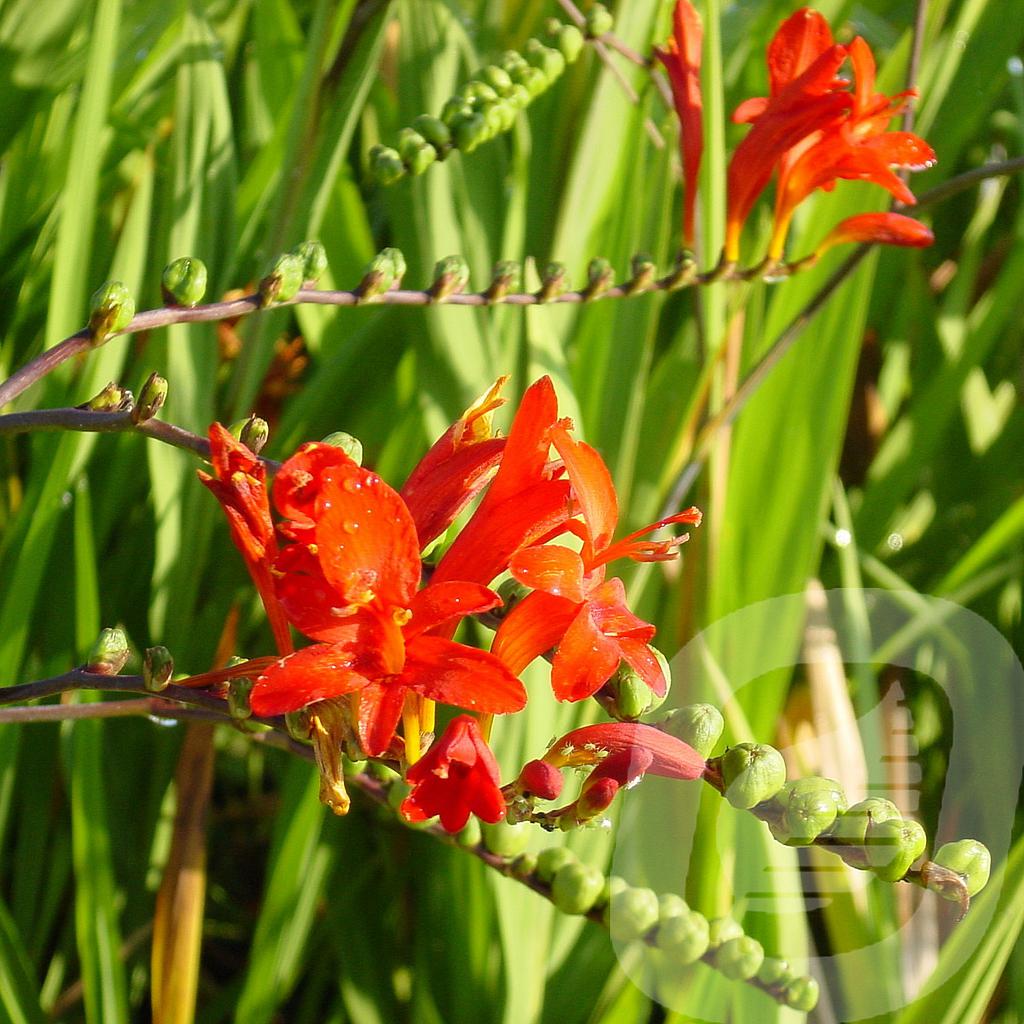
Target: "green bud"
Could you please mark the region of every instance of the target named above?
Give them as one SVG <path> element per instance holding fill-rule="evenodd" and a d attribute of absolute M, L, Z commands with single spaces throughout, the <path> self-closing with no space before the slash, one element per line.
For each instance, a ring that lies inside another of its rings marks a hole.
<path fill-rule="evenodd" d="M 585 31 L 588 38 L 598 38 L 613 30 L 614 24 L 613 16 L 603 4 L 595 3 L 587 13 Z"/>
<path fill-rule="evenodd" d="M 542 277 L 542 284 L 536 296 L 540 302 L 546 302 L 564 293 L 567 287 L 567 270 L 563 263 L 551 262 L 545 267 Z"/>
<path fill-rule="evenodd" d="M 285 302 L 293 298 L 303 286 L 304 260 L 293 253 L 288 253 L 278 257 L 269 273 L 259 282 L 258 291 L 260 305 L 264 308 L 276 302 Z"/>
<path fill-rule="evenodd" d="M 526 60 L 518 51 L 508 50 L 503 53 L 498 62 L 499 66 L 515 80 L 515 71 L 528 66 Z"/>
<path fill-rule="evenodd" d="M 265 419 L 252 415 L 242 423 L 238 439 L 254 454 L 259 454 L 265 446 L 269 439 L 269 425 Z"/>
<path fill-rule="evenodd" d="M 402 178 L 406 174 L 406 169 L 399 153 L 395 149 L 378 144 L 372 147 L 369 153 L 369 168 L 371 177 L 378 185 L 385 186 L 391 185 Z"/>
<path fill-rule="evenodd" d="M 500 261 L 493 267 L 491 282 L 485 294 L 489 302 L 493 302 L 501 300 L 512 290 L 516 289 L 519 285 L 521 275 L 519 263 L 513 261 Z"/>
<path fill-rule="evenodd" d="M 704 757 L 708 758 L 724 732 L 724 719 L 720 711 L 711 704 L 697 703 L 673 710 L 659 726 L 662 730 L 688 744 Z"/>
<path fill-rule="evenodd" d="M 132 409 L 134 404 L 134 397 L 132 392 L 112 382 L 108 383 L 100 392 L 88 401 L 77 407 L 91 411 L 108 412 L 124 411 Z"/>
<path fill-rule="evenodd" d="M 531 66 L 540 70 L 545 79 L 545 86 L 549 86 L 564 72 L 566 63 L 565 58 L 559 50 L 548 47 L 536 39 L 529 39 L 524 49 L 524 55 Z"/>
<path fill-rule="evenodd" d="M 862 857 L 867 830 L 870 824 L 891 820 L 900 820 L 900 810 L 890 801 L 879 798 L 871 798 L 855 804 L 839 814 L 831 832 L 832 837 L 849 845 L 855 857 Z M 840 855 L 847 859 L 844 849 L 838 849 Z"/>
<path fill-rule="evenodd" d="M 584 863 L 577 862 L 565 864 L 557 870 L 552 881 L 552 900 L 558 909 L 567 914 L 586 914 L 591 910 L 602 891 L 605 879 L 601 871 Z"/>
<path fill-rule="evenodd" d="M 602 706 L 610 716 L 620 721 L 635 722 L 649 712 L 656 709 L 664 701 L 665 697 L 658 698 L 635 669 L 623 662 L 613 676 L 595 695 Z"/>
<path fill-rule="evenodd" d="M 530 99 L 535 99 L 546 91 L 550 84 L 548 78 L 541 69 L 527 65 L 523 70 L 512 73 L 513 79 L 525 89 Z"/>
<path fill-rule="evenodd" d="M 571 850 L 564 847 L 550 847 L 540 852 L 537 858 L 536 873 L 539 880 L 546 883 L 551 883 L 557 871 L 566 864 L 579 860 Z"/>
<path fill-rule="evenodd" d="M 457 148 L 466 153 L 470 153 L 489 139 L 487 124 L 483 115 L 478 113 L 471 113 L 468 117 L 462 118 L 453 123 L 454 140 Z"/>
<path fill-rule="evenodd" d="M 697 263 L 693 253 L 688 250 L 682 250 L 677 256 L 673 270 L 667 279 L 666 285 L 670 289 L 680 288 L 692 282 L 698 271 Z"/>
<path fill-rule="evenodd" d="M 614 940 L 620 942 L 627 942 L 640 938 L 656 925 L 658 921 L 659 904 L 657 895 L 650 888 L 629 887 L 611 897 L 606 911 Z"/>
<path fill-rule="evenodd" d="M 532 98 L 530 92 L 521 84 L 516 83 L 513 87 L 508 96 L 506 101 L 514 110 L 523 110 L 528 106 Z"/>
<path fill-rule="evenodd" d="M 310 741 L 310 725 L 308 712 L 304 707 L 295 711 L 287 712 L 284 717 L 287 732 L 295 740 L 305 743 Z"/>
<path fill-rule="evenodd" d="M 309 240 L 302 243 L 292 250 L 292 254 L 298 257 L 303 262 L 303 283 L 315 283 L 327 271 L 328 263 L 325 248 L 320 242 Z"/>
<path fill-rule="evenodd" d="M 528 844 L 531 833 L 531 827 L 527 822 L 513 825 L 502 821 L 494 824 L 486 823 L 482 825 L 483 842 L 487 849 L 495 855 L 506 857 L 513 857 L 523 852 Z"/>
<path fill-rule="evenodd" d="M 363 447 L 359 439 L 344 431 L 335 431 L 323 438 L 322 443 L 328 444 L 341 449 L 358 465 L 362 465 L 363 455 Z"/>
<path fill-rule="evenodd" d="M 673 893 L 664 893 L 659 895 L 659 921 L 663 922 L 672 917 L 681 916 L 689 912 L 690 908 L 686 902 L 680 895 Z"/>
<path fill-rule="evenodd" d="M 193 307 L 203 300 L 207 285 L 207 269 L 202 261 L 194 257 L 177 257 L 164 268 L 161 281 L 161 290 L 165 304 L 186 307 Z"/>
<path fill-rule="evenodd" d="M 401 129 L 398 136 L 397 150 L 405 163 L 408 164 L 411 158 L 419 149 L 428 144 L 426 140 L 419 132 L 412 128 L 407 127 Z"/>
<path fill-rule="evenodd" d="M 368 762 L 364 759 L 353 759 L 343 755 L 342 763 L 344 776 L 348 777 L 352 777 L 360 775 L 366 771 Z"/>
<path fill-rule="evenodd" d="M 917 821 L 892 819 L 878 823 L 870 823 L 866 831 L 865 845 L 868 867 L 880 880 L 893 882 L 901 879 L 924 851 L 928 840 L 923 828 Z"/>
<path fill-rule="evenodd" d="M 421 147 L 414 152 L 407 161 L 407 165 L 410 173 L 414 175 L 422 175 L 438 158 L 438 154 L 436 149 L 428 143 L 423 143 Z"/>
<path fill-rule="evenodd" d="M 424 114 L 416 117 L 413 122 L 413 128 L 431 145 L 438 151 L 439 155 L 451 145 L 451 133 L 444 121 L 439 118 Z"/>
<path fill-rule="evenodd" d="M 244 720 L 252 717 L 252 710 L 250 702 L 250 695 L 256 680 L 250 677 L 237 677 L 230 680 L 228 684 L 227 703 L 230 718 L 238 720 Z"/>
<path fill-rule="evenodd" d="M 817 981 L 809 977 L 799 977 L 789 982 L 783 991 L 783 997 L 787 1006 L 795 1010 L 806 1013 L 810 1012 L 817 1004 L 819 996 L 819 987 Z"/>
<path fill-rule="evenodd" d="M 94 344 L 100 344 L 110 336 L 124 330 L 135 316 L 135 302 L 127 287 L 119 281 L 108 281 L 93 294 L 90 304 L 89 331 Z"/>
<path fill-rule="evenodd" d="M 557 34 L 556 45 L 567 63 L 573 63 L 578 59 L 584 44 L 584 35 L 575 25 L 566 24 L 561 26 Z"/>
<path fill-rule="evenodd" d="M 459 846 L 469 849 L 477 847 L 480 843 L 482 838 L 482 832 L 479 820 L 475 816 L 471 815 L 462 830 L 457 833 L 456 840 Z"/>
<path fill-rule="evenodd" d="M 515 878 L 524 879 L 533 876 L 537 869 L 538 858 L 535 853 L 528 851 L 519 855 L 512 861 L 511 868 L 511 872 Z"/>
<path fill-rule="evenodd" d="M 720 762 L 726 798 L 734 806 L 741 809 L 749 809 L 775 795 L 785 782 L 786 773 L 785 764 L 781 754 L 768 744 L 741 743 L 726 750 Z"/>
<path fill-rule="evenodd" d="M 684 965 L 698 961 L 708 951 L 710 934 L 709 923 L 705 917 L 695 911 L 688 909 L 684 913 L 660 919 L 656 936 L 656 946 L 671 957 L 673 961 Z"/>
<path fill-rule="evenodd" d="M 398 248 L 389 247 L 376 254 L 366 268 L 362 279 L 355 292 L 360 301 L 365 301 L 399 286 L 406 270 L 405 257 Z"/>
<path fill-rule="evenodd" d="M 764 961 L 764 949 L 758 941 L 749 936 L 744 935 L 726 941 L 716 950 L 714 964 L 719 971 L 732 980 L 746 980 L 754 976 Z"/>
<path fill-rule="evenodd" d="M 741 937 L 744 933 L 740 924 L 730 917 L 719 917 L 709 920 L 709 944 L 711 948 L 716 948 L 733 939 Z"/>
<path fill-rule="evenodd" d="M 85 672 L 109 676 L 115 676 L 122 670 L 130 655 L 130 650 L 125 632 L 122 627 L 105 627 L 101 632 L 90 650 L 85 666 Z"/>
<path fill-rule="evenodd" d="M 789 963 L 782 959 L 771 957 L 765 957 L 756 974 L 757 980 L 770 987 L 776 987 L 792 979 L 792 975 Z"/>
<path fill-rule="evenodd" d="M 172 656 L 166 647 L 156 646 L 145 650 L 143 658 L 143 677 L 144 685 L 147 691 L 157 693 L 164 691 L 171 683 L 174 671 L 174 664 Z"/>
<path fill-rule="evenodd" d="M 649 289 L 654 280 L 656 273 L 656 265 L 646 254 L 636 254 L 631 261 L 631 279 L 625 284 L 626 294 L 634 295 Z"/>
<path fill-rule="evenodd" d="M 506 70 L 496 65 L 491 65 L 484 68 L 481 75 L 485 82 L 500 96 L 507 96 L 513 87 L 512 79 Z"/>
<path fill-rule="evenodd" d="M 614 279 L 614 270 L 610 262 L 603 258 L 595 258 L 590 261 L 587 272 L 588 280 L 587 284 L 583 291 L 584 298 L 588 300 L 598 297 L 610 288 Z"/>
<path fill-rule="evenodd" d="M 387 789 L 386 799 L 391 810 L 397 813 L 402 803 L 411 791 L 411 785 L 403 779 L 395 779 Z"/>
<path fill-rule="evenodd" d="M 776 800 L 783 808 L 781 829 L 773 824 L 772 831 L 777 840 L 791 846 L 807 846 L 832 827 L 839 813 L 846 809 L 845 797 L 838 782 L 814 776 L 787 782 L 776 796 Z"/>
<path fill-rule="evenodd" d="M 625 880 L 619 876 L 612 875 L 606 878 L 604 885 L 600 894 L 595 902 L 595 907 L 605 909 L 614 895 L 625 890 L 629 887 Z M 608 923 L 605 916 L 605 924 Z"/>
<path fill-rule="evenodd" d="M 991 854 L 983 844 L 974 839 L 965 839 L 943 845 L 932 858 L 933 863 L 960 876 L 966 886 L 968 896 L 972 897 L 982 890 L 989 880 L 991 868 Z M 929 879 L 928 887 L 945 898 L 958 899 L 958 895 L 947 895 L 943 888 L 934 886 Z"/>
<path fill-rule="evenodd" d="M 168 384 L 165 378 L 153 371 L 144 383 L 140 392 L 138 400 L 132 409 L 131 416 L 132 422 L 137 425 L 150 419 L 164 406 L 168 391 Z"/>
<path fill-rule="evenodd" d="M 496 127 L 495 135 L 510 131 L 515 124 L 517 109 L 512 103 L 506 100 L 500 100 L 484 114 L 489 126 L 492 122 Z"/>
<path fill-rule="evenodd" d="M 469 281 L 469 268 L 465 258 L 459 255 L 452 255 L 438 261 L 434 269 L 434 280 L 428 291 L 432 301 L 441 302 L 450 296 L 463 292 Z"/>
<path fill-rule="evenodd" d="M 461 87 L 459 94 L 463 100 L 475 109 L 481 109 L 496 102 L 499 98 L 498 93 L 487 82 L 476 80 L 470 80 Z"/>
<path fill-rule="evenodd" d="M 442 109 L 440 121 L 450 130 L 454 130 L 455 126 L 475 114 L 474 108 L 464 99 L 460 96 L 449 98 Z"/>

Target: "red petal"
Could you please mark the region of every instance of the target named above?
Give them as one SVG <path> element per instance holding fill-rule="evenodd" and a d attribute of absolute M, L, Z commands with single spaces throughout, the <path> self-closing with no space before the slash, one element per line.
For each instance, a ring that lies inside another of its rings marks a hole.
<path fill-rule="evenodd" d="M 731 116 L 731 120 L 737 124 L 754 123 L 765 111 L 769 103 L 768 97 L 753 97 L 744 101 L 736 107 Z"/>
<path fill-rule="evenodd" d="M 769 44 L 767 51 L 767 60 L 772 95 L 775 95 L 810 67 L 817 58 L 833 46 L 833 38 L 827 21 L 821 14 L 808 8 L 803 8 L 792 15 L 781 24 Z"/>
<path fill-rule="evenodd" d="M 315 508 L 323 483 L 323 472 L 330 468 L 340 466 L 356 466 L 354 462 L 341 448 L 320 442 L 311 442 L 303 445 L 283 464 L 274 479 L 273 494 L 275 506 L 281 515 L 302 525 L 313 525 L 316 514 Z"/>
<path fill-rule="evenodd" d="M 590 536 L 592 553 L 599 553 L 610 544 L 618 521 L 618 504 L 613 482 L 607 467 L 598 452 L 587 444 L 571 438 L 563 428 L 559 427 L 552 430 L 552 442 L 563 459 L 575 496 L 581 507 L 582 516 Z"/>
<path fill-rule="evenodd" d="M 627 637 L 623 637 L 618 640 L 620 652 L 624 660 L 634 669 L 656 696 L 660 697 L 665 695 L 667 691 L 667 683 L 660 664 L 646 642 Z"/>
<path fill-rule="evenodd" d="M 526 586 L 577 603 L 584 601 L 584 565 L 579 553 L 559 545 L 546 545 L 523 549 L 512 556 L 508 568 L 515 579 Z"/>
<path fill-rule="evenodd" d="M 366 604 L 374 600 L 388 608 L 404 608 L 409 605 L 420 581 L 421 569 L 418 540 L 412 519 L 400 496 L 377 475 L 353 464 L 326 468 L 316 510 L 318 556 L 326 579 L 349 603 Z"/>
<path fill-rule="evenodd" d="M 423 635 L 410 640 L 407 649 L 406 667 L 401 676 L 402 685 L 431 700 L 487 714 L 515 713 L 525 707 L 527 696 L 522 684 L 496 656 L 443 638 Z"/>
<path fill-rule="evenodd" d="M 868 148 L 888 165 L 903 167 L 913 170 L 922 170 L 934 165 L 936 158 L 935 152 L 927 142 L 913 133 L 894 131 L 881 134 L 870 139 L 863 143 L 863 148 Z"/>
<path fill-rule="evenodd" d="M 501 659 L 513 674 L 517 675 L 535 659 L 558 644 L 578 612 L 579 604 L 537 590 L 517 604 L 501 623 L 492 643 L 492 653 Z"/>
<path fill-rule="evenodd" d="M 559 644 L 552 666 L 551 682 L 555 697 L 561 701 L 579 701 L 592 695 L 608 680 L 618 667 L 621 657 L 618 644 L 604 634 L 595 622 L 591 612 L 591 607 L 589 603 L 582 606 Z"/>
<path fill-rule="evenodd" d="M 500 605 L 502 600 L 493 591 L 479 584 L 456 581 L 432 583 L 415 595 L 410 605 L 412 617 L 404 631 L 407 641 L 424 632 L 467 615 L 488 611 Z"/>
<path fill-rule="evenodd" d="M 874 58 L 869 46 L 862 37 L 857 36 L 849 43 L 848 50 L 854 74 L 855 98 L 854 114 L 856 114 L 869 108 L 873 101 L 876 76 L 876 66 Z"/>
<path fill-rule="evenodd" d="M 401 717 L 407 690 L 392 677 L 383 681 L 374 681 L 362 689 L 358 696 L 357 722 L 360 744 L 367 756 L 376 757 L 386 752 L 391 744 Z"/>
<path fill-rule="evenodd" d="M 616 637 L 628 637 L 646 642 L 653 638 L 655 631 L 654 626 L 636 616 L 627 606 L 624 586 L 619 578 L 612 578 L 592 591 L 589 603 L 594 621 L 605 635 Z"/>
<path fill-rule="evenodd" d="M 923 247 L 932 244 L 935 236 L 925 225 L 909 217 L 893 213 L 869 213 L 850 217 L 839 223 L 815 250 L 820 254 L 835 245 L 851 242 L 863 242 L 915 247 Z"/>
<path fill-rule="evenodd" d="M 348 645 L 317 644 L 303 649 L 276 662 L 257 679 L 251 692 L 250 703 L 254 713 L 261 716 L 275 715 L 297 710 L 313 702 L 342 695 L 367 686 L 370 681 L 352 667 L 358 662 Z"/>
<path fill-rule="evenodd" d="M 545 375 L 527 389 L 512 423 L 505 450 L 498 473 L 490 487 L 485 502 L 491 506 L 497 505 L 541 480 L 549 449 L 549 431 L 557 419 L 557 400 L 551 380 Z"/>
<path fill-rule="evenodd" d="M 640 747 L 650 752 L 653 758 L 649 772 L 660 776 L 684 779 L 697 779 L 705 771 L 705 762 L 698 752 L 682 741 L 656 728 L 638 723 L 604 723 L 575 729 L 554 743 L 545 756 L 545 760 L 556 766 L 591 764 L 601 760 L 602 752 L 615 753 Z"/>

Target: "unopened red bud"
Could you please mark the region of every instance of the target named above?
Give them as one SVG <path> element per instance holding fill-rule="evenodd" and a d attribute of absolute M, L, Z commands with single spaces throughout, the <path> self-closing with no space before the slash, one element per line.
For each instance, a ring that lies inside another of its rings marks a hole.
<path fill-rule="evenodd" d="M 600 778 L 590 786 L 586 786 L 577 801 L 577 818 L 581 821 L 585 821 L 598 815 L 610 806 L 620 787 L 619 781 L 609 778 Z"/>
<path fill-rule="evenodd" d="M 546 800 L 552 800 L 557 799 L 561 792 L 564 784 L 563 776 L 559 770 L 550 764 L 542 760 L 534 760 L 527 763 L 519 774 L 518 784 L 524 793 Z"/>

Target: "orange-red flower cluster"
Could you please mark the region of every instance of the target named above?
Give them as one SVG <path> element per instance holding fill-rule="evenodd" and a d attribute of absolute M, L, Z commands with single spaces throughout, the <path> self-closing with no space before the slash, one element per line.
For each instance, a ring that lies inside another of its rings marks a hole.
<path fill-rule="evenodd" d="M 799 204 L 817 189 L 831 190 L 841 178 L 878 183 L 902 204 L 913 205 L 916 199 L 892 168 L 922 169 L 934 163 L 935 153 L 925 141 L 913 133 L 887 130 L 891 121 L 917 93 L 913 88 L 891 97 L 875 91 L 875 62 L 867 43 L 858 36 L 846 47 L 835 42 L 827 22 L 818 12 L 803 7 L 781 25 L 768 46 L 769 96 L 745 100 L 733 114 L 734 122 L 753 126 L 732 156 L 728 171 L 725 260 L 739 259 L 741 232 L 756 201 L 774 175 L 777 179 L 773 228 L 767 257 L 781 260 L 792 216 Z M 668 71 L 680 124 L 684 174 L 684 242 L 692 246 L 696 181 L 702 150 L 699 81 L 701 57 L 701 22 L 690 0 L 676 0 L 673 38 L 656 54 Z M 838 226 L 818 251 L 848 240 L 915 246 L 930 244 L 932 234 L 921 224 L 901 215 L 884 215 L 884 219 L 855 218 Z M 838 76 L 847 60 L 852 67 L 852 82 Z"/>
<path fill-rule="evenodd" d="M 487 716 L 521 711 L 528 697 L 518 675 L 533 659 L 554 649 L 551 684 L 558 699 L 577 701 L 593 695 L 625 662 L 660 696 L 668 685 L 651 644 L 655 628 L 630 612 L 621 580 L 606 577 L 608 564 L 622 556 L 643 561 L 672 559 L 686 536 L 651 541 L 643 535 L 673 523 L 698 524 L 701 514 L 691 508 L 614 542 L 619 510 L 610 474 L 596 450 L 571 436 L 572 422 L 559 418 L 554 386 L 544 377 L 527 390 L 506 439 L 494 434 L 490 416 L 500 404 L 501 379 L 438 440 L 398 492 L 333 444 L 306 443 L 280 467 L 273 484 L 274 524 L 261 462 L 217 423 L 209 430 L 214 477 L 202 477 L 226 510 L 233 534 L 266 607 L 281 655 L 256 678 L 249 698 L 253 712 L 264 717 L 320 706 L 315 742 L 321 764 L 337 765 L 338 745 L 357 746 L 363 755 L 406 765 L 412 792 L 402 807 L 411 820 L 439 813 L 444 828 L 460 829 L 471 812 L 490 822 L 504 816 L 505 805 L 484 724 L 464 714 L 419 758 L 421 741 L 432 733 L 434 701 Z M 505 572 L 531 590 L 502 620 L 489 652 L 458 642 L 453 637 L 463 617 L 490 612 L 502 603 L 490 586 Z M 425 574 L 421 555 L 481 493 L 480 504 L 432 570 Z M 680 765 L 675 777 L 693 778 L 700 759 L 688 746 L 666 737 Z M 294 652 L 288 623 L 314 642 Z M 347 807 L 341 782 L 334 778 L 333 807 Z M 612 772 L 608 799 L 626 778 Z M 576 544 L 552 543 L 563 536 Z"/>

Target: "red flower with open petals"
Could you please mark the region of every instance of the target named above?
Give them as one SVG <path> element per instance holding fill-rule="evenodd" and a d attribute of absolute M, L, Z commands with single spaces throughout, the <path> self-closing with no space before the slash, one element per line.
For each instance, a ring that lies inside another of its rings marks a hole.
<path fill-rule="evenodd" d="M 390 746 L 408 693 L 486 713 L 509 713 L 525 707 L 526 696 L 522 685 L 495 656 L 429 633 L 468 614 L 490 610 L 501 602 L 493 592 L 477 583 L 446 580 L 417 591 L 421 573 L 416 527 L 400 496 L 374 473 L 360 467 L 343 452 L 328 445 L 305 445 L 282 468 L 274 485 L 274 501 L 287 519 L 280 532 L 294 541 L 282 548 L 274 565 L 279 599 L 291 622 L 319 643 L 276 662 L 257 679 L 251 695 L 251 707 L 259 715 L 280 714 L 325 699 L 357 693 L 355 715 L 360 741 L 367 754 L 377 756 Z"/>
<path fill-rule="evenodd" d="M 516 605 L 500 625 L 491 648 L 517 674 L 536 657 L 557 645 L 552 668 L 552 689 L 559 700 L 577 701 L 594 694 L 625 660 L 658 696 L 666 693 L 666 683 L 659 663 L 648 645 L 655 633 L 654 627 L 635 616 L 626 605 L 624 587 L 619 579 L 605 580 L 605 564 L 622 556 L 641 561 L 671 560 L 687 536 L 661 541 L 641 541 L 644 534 L 667 524 L 680 522 L 698 525 L 702 516 L 694 507 L 650 525 L 613 544 L 612 539 L 618 520 L 618 504 L 609 472 L 596 450 L 570 437 L 564 426 L 551 428 L 551 441 L 562 458 L 582 515 L 582 521 L 568 524 L 580 537 L 583 546 L 579 553 L 560 545 L 533 546 L 519 551 L 510 559 L 510 571 L 517 580 L 535 591 Z"/>
<path fill-rule="evenodd" d="M 472 813 L 487 823 L 496 823 L 506 816 L 506 803 L 499 784 L 499 772 L 496 759 L 481 734 L 476 719 L 463 715 L 453 719 L 443 735 L 416 764 L 407 771 L 406 779 L 414 787 L 401 806 L 401 813 L 411 822 L 422 821 L 435 815 L 440 816 L 442 826 L 450 833 L 461 831 Z"/>
<path fill-rule="evenodd" d="M 704 758 L 693 748 L 681 740 L 652 726 L 636 723 L 613 722 L 581 727 L 568 733 L 552 745 L 542 760 L 557 768 L 601 763 L 613 755 L 627 754 L 632 751 L 643 751 L 642 757 L 645 763 L 645 772 L 664 777 L 691 780 L 702 776 L 706 766 Z"/>
<path fill-rule="evenodd" d="M 703 152 L 702 98 L 700 81 L 703 29 L 700 17 L 690 0 L 677 0 L 673 14 L 673 35 L 662 48 L 655 48 L 655 54 L 664 66 L 669 76 L 676 111 L 680 124 L 680 148 L 683 170 L 684 197 L 683 204 L 684 212 L 683 237 L 685 246 L 693 247 L 695 231 L 695 212 L 698 175 Z"/>

